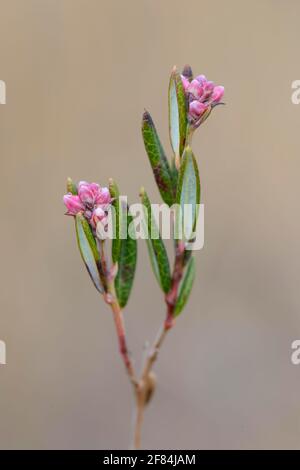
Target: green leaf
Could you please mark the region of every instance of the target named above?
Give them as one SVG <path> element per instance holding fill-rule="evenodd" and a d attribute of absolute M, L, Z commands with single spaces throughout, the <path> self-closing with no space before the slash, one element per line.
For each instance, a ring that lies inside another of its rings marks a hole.
<path fill-rule="evenodd" d="M 75 218 L 75 223 L 77 239 L 78 244 L 81 255 L 89 274 L 97 290 L 101 293 L 104 291 L 102 279 L 102 271 L 100 259 L 100 255 L 98 250 L 97 243 L 93 234 L 90 226 L 88 222 L 82 214 L 78 213 Z"/>
<path fill-rule="evenodd" d="M 121 246 L 118 264 L 118 271 L 117 275 L 115 279 L 115 287 L 119 303 L 122 308 L 126 306 L 132 288 L 135 272 L 137 256 L 137 244 L 136 239 L 130 238 L 128 231 L 129 226 L 133 220 L 132 216 L 128 212 L 128 208 L 125 208 L 125 222 L 127 214 L 127 238 L 121 239 Z"/>
<path fill-rule="evenodd" d="M 162 240 L 154 217 L 152 213 L 151 204 L 147 194 L 142 187 L 140 194 L 145 213 L 147 224 L 147 229 L 148 235 L 146 239 L 151 263 L 154 273 L 161 288 L 166 293 L 170 290 L 171 284 L 171 278 L 169 262 L 167 252 L 165 248 L 164 244 Z M 156 238 L 150 238 L 152 233 Z"/>
<path fill-rule="evenodd" d="M 176 167 L 175 158 L 176 157 L 173 157 L 171 163 L 171 171 L 173 183 L 174 191 L 175 189 L 175 195 L 176 193 L 178 181 L 178 171 Z"/>
<path fill-rule="evenodd" d="M 179 291 L 179 292 L 176 304 L 174 311 L 174 315 L 175 317 L 179 315 L 183 309 L 188 299 L 191 292 L 195 276 L 195 258 L 191 257 L 187 266 L 186 271 L 180 286 Z"/>
<path fill-rule="evenodd" d="M 142 126 L 142 132 L 144 143 L 158 188 L 164 202 L 170 206 L 173 204 L 175 196 L 173 177 L 169 164 L 152 119 L 149 113 L 146 110 L 143 115 Z"/>
<path fill-rule="evenodd" d="M 198 168 L 196 160 L 190 147 L 188 146 L 185 150 L 182 159 L 179 172 L 176 200 L 181 209 L 181 219 L 177 217 L 176 223 L 181 223 L 182 233 L 182 239 L 189 240 L 191 239 L 196 225 L 198 213 L 198 206 L 200 203 L 200 181 Z M 181 230 L 178 226 L 177 229 Z"/>
<path fill-rule="evenodd" d="M 193 250 L 191 249 L 187 250 L 184 251 L 183 262 L 183 266 L 185 267 L 188 263 L 189 262 L 191 257 L 193 253 Z M 189 243 L 192 243 L 190 240 Z"/>
<path fill-rule="evenodd" d="M 67 180 L 67 192 L 72 194 L 73 195 L 77 195 L 78 193 L 77 187 L 76 185 L 70 177 L 68 177 Z"/>
<path fill-rule="evenodd" d="M 186 98 L 180 74 L 177 72 L 176 68 L 174 68 L 171 75 L 169 86 L 169 125 L 170 139 L 172 147 L 176 160 L 180 158 L 184 150 L 186 140 L 187 126 L 188 123 L 187 118 L 187 107 Z"/>
<path fill-rule="evenodd" d="M 112 257 L 113 263 L 118 262 L 120 254 L 121 248 L 121 240 L 120 233 L 121 235 L 120 226 L 120 201 L 119 197 L 120 195 L 118 187 L 112 178 L 109 181 L 109 189 L 111 197 L 114 199 L 112 204 L 115 213 L 113 218 L 114 228 L 113 226 L 114 233 L 113 235 L 114 237 L 112 241 Z"/>

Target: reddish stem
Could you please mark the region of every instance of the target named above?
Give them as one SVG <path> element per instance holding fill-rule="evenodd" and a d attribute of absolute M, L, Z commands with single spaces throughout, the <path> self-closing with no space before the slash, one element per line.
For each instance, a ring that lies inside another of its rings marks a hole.
<path fill-rule="evenodd" d="M 130 358 L 127 346 L 123 314 L 119 305 L 116 301 L 111 304 L 114 316 L 114 320 L 119 343 L 119 349 L 124 363 L 130 379 L 133 384 L 136 385 L 137 381 L 135 377 L 134 369 Z"/>
<path fill-rule="evenodd" d="M 138 386 L 136 390 L 137 408 L 134 441 L 135 449 L 140 448 L 141 435 L 141 431 L 145 406 L 147 402 L 146 398 L 147 396 L 150 382 L 149 379 L 152 368 L 157 358 L 159 351 L 168 331 L 174 326 L 174 311 L 176 304 L 178 293 L 179 285 L 183 275 L 184 265 L 184 243 L 180 241 L 176 245 L 175 259 L 170 291 L 167 293 L 165 298 L 167 306 L 167 312 L 165 321 L 151 349 L 144 366 Z"/>

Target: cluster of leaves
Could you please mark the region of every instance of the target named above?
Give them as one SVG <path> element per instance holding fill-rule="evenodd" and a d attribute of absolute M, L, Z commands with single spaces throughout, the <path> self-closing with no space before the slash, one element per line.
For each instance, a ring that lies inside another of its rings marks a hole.
<path fill-rule="evenodd" d="M 192 222 L 189 227 L 183 225 L 181 233 L 185 234 L 185 243 L 190 241 L 188 234 L 194 231 L 197 218 L 197 209 L 200 202 L 200 183 L 197 162 L 189 145 L 188 138 L 190 130 L 188 120 L 188 106 L 180 74 L 174 69 L 171 74 L 168 94 L 169 106 L 169 132 L 173 154 L 170 161 L 167 157 L 150 114 L 145 110 L 142 121 L 142 133 L 145 147 L 159 191 L 164 202 L 171 208 L 174 204 L 182 208 L 182 214 L 187 203 L 192 207 Z M 111 249 L 111 257 L 112 265 L 116 267 L 117 273 L 114 279 L 114 287 L 120 306 L 124 307 L 128 301 L 134 278 L 137 256 L 137 248 L 136 239 L 125 235 L 132 220 L 128 207 L 123 207 L 119 198 L 119 189 L 114 181 L 110 180 L 109 189 L 112 198 L 116 216 L 114 220 L 114 236 Z M 101 252 L 100 242 L 95 235 L 88 222 L 82 214 L 77 214 L 75 221 L 77 239 L 81 255 L 90 276 L 95 286 L 100 293 L 105 293 L 108 287 Z M 147 243 L 152 267 L 159 285 L 165 294 L 169 294 L 173 281 L 167 251 L 152 213 L 151 203 L 146 192 L 142 187 L 140 195 L 144 207 L 148 228 L 148 234 L 153 233 L 153 226 L 158 234 L 157 238 L 147 237 Z M 183 264 L 184 274 L 182 278 L 174 311 L 175 316 L 181 312 L 190 294 L 195 276 L 195 263 L 190 251 L 185 251 Z M 77 188 L 70 179 L 68 185 L 68 191 L 77 195 Z M 187 79 L 192 80 L 192 72 L 188 69 Z M 185 217 L 181 224 L 186 224 Z"/>
<path fill-rule="evenodd" d="M 145 147 L 161 197 L 166 204 L 171 207 L 175 204 L 181 208 L 182 215 L 188 203 L 191 208 L 192 219 L 184 218 L 179 219 L 182 224 L 181 231 L 185 238 L 184 242 L 190 242 L 189 234 L 192 234 L 195 229 L 200 201 L 200 181 L 197 163 L 189 143 L 189 136 L 191 131 L 188 120 L 188 105 L 180 74 L 174 69 L 170 78 L 168 98 L 169 104 L 169 130 L 171 146 L 173 151 L 172 159 L 168 160 L 152 118 L 148 111 L 144 112 L 142 123 L 142 133 Z M 168 294 L 172 286 L 171 270 L 166 249 L 160 236 L 155 239 L 148 238 L 147 243 L 152 267 L 157 280 L 164 293 Z M 185 251 L 184 256 L 184 266 L 185 272 L 179 288 L 179 292 L 174 311 L 175 316 L 181 312 L 190 294 L 195 276 L 195 263 L 190 251 Z M 143 188 L 140 193 L 142 201 L 147 211 L 149 232 L 154 223 L 150 200 Z M 190 81 L 192 80 L 192 70 L 188 67 L 183 72 Z"/>
<path fill-rule="evenodd" d="M 118 270 L 114 280 L 114 286 L 119 304 L 122 308 L 126 306 L 129 298 L 134 278 L 137 258 L 137 244 L 135 239 L 128 236 L 128 229 L 132 220 L 129 210 L 127 206 L 122 206 L 119 196 L 119 190 L 117 185 L 111 178 L 109 186 L 110 194 L 113 199 L 112 203 L 115 209 L 114 226 L 114 237 L 112 241 L 111 254 L 111 271 Z M 101 247 L 101 241 L 98 240 L 84 215 L 78 213 L 75 217 L 75 225 L 78 245 L 83 260 L 89 274 L 97 290 L 102 294 L 108 291 L 107 276 L 108 270 L 108 266 L 104 264 L 101 254 L 103 247 Z M 77 194 L 77 186 L 70 180 L 68 180 L 68 191 L 75 195 Z"/>

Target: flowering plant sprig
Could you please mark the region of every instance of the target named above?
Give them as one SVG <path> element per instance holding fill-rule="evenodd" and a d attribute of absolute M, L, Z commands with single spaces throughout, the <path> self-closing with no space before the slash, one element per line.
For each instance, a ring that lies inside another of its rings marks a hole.
<path fill-rule="evenodd" d="M 140 376 L 136 374 L 135 368 L 127 346 L 123 315 L 123 309 L 127 304 L 134 280 L 137 256 L 136 238 L 129 207 L 120 197 L 119 189 L 111 178 L 108 188 L 81 180 L 76 186 L 70 178 L 67 182 L 67 193 L 64 197 L 67 214 L 75 219 L 76 234 L 80 253 L 89 274 L 95 286 L 112 310 L 121 354 L 134 391 L 136 410 L 134 441 L 135 448 L 140 448 L 141 430 L 145 406 L 149 403 L 155 388 L 156 379 L 152 369 L 160 348 L 169 330 L 174 326 L 176 317 L 181 313 L 189 297 L 195 277 L 195 263 L 192 250 L 200 200 L 200 180 L 197 162 L 191 148 L 192 136 L 194 132 L 208 117 L 215 106 L 221 103 L 224 92 L 223 86 L 216 86 L 202 74 L 193 79 L 192 69 L 186 65 L 181 75 L 174 67 L 171 75 L 169 87 L 169 128 L 173 157 L 168 160 L 149 112 L 144 112 L 142 122 L 142 134 L 146 151 L 159 191 L 164 202 L 172 209 L 174 218 L 174 247 L 175 251 L 173 268 L 170 267 L 168 255 L 153 213 L 151 203 L 145 189 L 141 188 L 140 195 L 144 210 L 148 234 L 153 232 L 153 226 L 157 237 L 148 236 L 147 243 L 152 267 L 156 278 L 164 296 L 166 307 L 166 315 L 156 340 L 148 352 Z M 112 220 L 113 230 L 111 247 L 107 242 L 110 222 Z M 182 217 L 187 205 L 189 209 L 189 217 Z"/>

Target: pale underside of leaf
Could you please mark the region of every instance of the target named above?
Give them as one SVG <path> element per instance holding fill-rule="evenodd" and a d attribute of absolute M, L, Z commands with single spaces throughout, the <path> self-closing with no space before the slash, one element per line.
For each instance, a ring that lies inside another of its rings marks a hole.
<path fill-rule="evenodd" d="M 178 108 L 176 88 L 174 80 L 171 80 L 170 87 L 170 135 L 172 147 L 175 155 L 180 155 L 180 146 L 179 123 L 179 112 Z"/>
<path fill-rule="evenodd" d="M 187 117 L 187 107 L 186 98 L 181 78 L 175 68 L 171 75 L 169 87 L 169 128 L 171 145 L 176 159 L 182 156 L 185 146 L 188 122 Z"/>
<path fill-rule="evenodd" d="M 83 260 L 91 278 L 97 290 L 102 294 L 104 290 L 101 280 L 99 269 L 101 269 L 100 262 L 100 256 L 97 247 L 97 245 L 87 221 L 82 214 L 77 214 L 75 221 L 77 239 L 80 252 Z"/>
<path fill-rule="evenodd" d="M 190 147 L 187 147 L 184 153 L 181 164 L 178 183 L 177 196 L 177 203 L 181 206 L 182 226 L 182 238 L 186 240 L 190 240 L 194 232 L 200 201 L 200 181 L 197 163 Z"/>
<path fill-rule="evenodd" d="M 174 317 L 178 316 L 182 311 L 187 302 L 190 295 L 192 289 L 195 276 L 195 258 L 191 257 L 186 268 L 185 274 L 180 286 L 177 300 L 176 305 L 174 311 Z"/>

